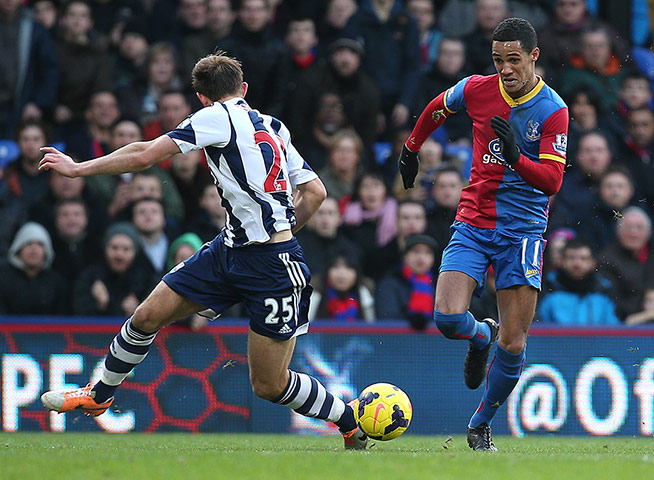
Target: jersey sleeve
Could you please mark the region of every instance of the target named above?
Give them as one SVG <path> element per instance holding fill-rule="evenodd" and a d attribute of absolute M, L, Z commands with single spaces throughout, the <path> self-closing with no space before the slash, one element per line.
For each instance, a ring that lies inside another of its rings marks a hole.
<path fill-rule="evenodd" d="M 543 126 L 541 134 L 539 153 L 539 159 L 551 160 L 566 164 L 568 126 L 569 122 L 568 109 L 564 107 L 558 110 L 548 117 Z"/>
<path fill-rule="evenodd" d="M 466 107 L 464 95 L 464 90 L 465 86 L 471 77 L 466 77 L 453 86 L 448 89 L 445 94 L 443 103 L 445 107 L 450 113 L 454 113 L 458 111 L 464 110 Z"/>
<path fill-rule="evenodd" d="M 293 188 L 297 186 L 308 182 L 318 177 L 317 175 L 296 149 L 292 143 L 290 133 L 287 127 L 282 123 L 279 131 L 279 135 L 283 142 L 286 148 L 286 152 L 288 172 L 290 181 Z"/>
<path fill-rule="evenodd" d="M 230 141 L 231 135 L 231 127 L 227 111 L 220 104 L 213 106 L 204 108 L 196 112 L 185 119 L 173 130 L 166 134 L 176 143 L 183 154 L 209 146 L 223 147 Z"/>

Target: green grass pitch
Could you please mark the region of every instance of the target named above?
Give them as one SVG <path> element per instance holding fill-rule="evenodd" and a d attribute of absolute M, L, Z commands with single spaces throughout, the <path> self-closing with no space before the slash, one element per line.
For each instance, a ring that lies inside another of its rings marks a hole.
<path fill-rule="evenodd" d="M 654 438 L 601 438 L 542 436 L 532 436 L 521 439 L 498 437 L 494 440 L 501 452 L 473 452 L 468 449 L 463 436 L 449 438 L 445 436 L 424 437 L 407 435 L 390 442 L 379 442 L 368 451 L 343 451 L 340 437 L 323 437 L 292 435 L 220 434 L 128 434 L 124 435 L 88 434 L 17 433 L 0 435 L 0 478 L 4 480 L 83 479 L 140 480 L 245 479 L 268 480 L 377 478 L 382 480 L 399 479 L 529 479 L 565 480 L 640 479 L 652 478 L 654 470 Z"/>

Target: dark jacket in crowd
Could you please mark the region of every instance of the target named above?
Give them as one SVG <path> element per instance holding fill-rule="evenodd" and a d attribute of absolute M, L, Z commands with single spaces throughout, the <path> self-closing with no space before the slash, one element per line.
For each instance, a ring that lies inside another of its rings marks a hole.
<path fill-rule="evenodd" d="M 610 245 L 600 254 L 599 271 L 609 279 L 614 287 L 611 291 L 611 296 L 616 305 L 616 312 L 618 317 L 623 320 L 629 315 L 641 311 L 641 302 L 644 289 L 654 281 L 654 259 L 650 250 L 646 259 L 639 258 L 616 242 Z"/>
<path fill-rule="evenodd" d="M 378 321 L 389 320 L 400 320 L 404 319 L 408 321 L 411 327 L 417 330 L 423 330 L 428 327 L 432 317 L 418 314 L 412 314 L 408 312 L 408 306 L 411 298 L 412 288 L 409 282 L 403 277 L 401 267 L 397 269 L 383 278 L 377 285 L 375 295 L 375 307 L 376 317 Z"/>
<path fill-rule="evenodd" d="M 336 256 L 345 252 L 357 264 L 361 264 L 362 253 L 361 248 L 355 243 L 339 232 L 335 238 L 328 238 L 319 236 L 316 232 L 309 228 L 303 228 L 297 235 L 298 240 L 303 250 L 306 261 L 312 275 L 318 275 L 326 272 L 327 269 Z"/>
<path fill-rule="evenodd" d="M 325 61 L 309 69 L 305 74 L 300 77 L 296 91 L 291 99 L 291 103 L 288 123 L 291 130 L 298 139 L 297 144 L 298 148 L 307 142 L 312 133 L 313 126 L 309 121 L 315 117 L 320 97 L 325 93 L 332 92 L 339 94 L 343 104 L 346 118 L 362 139 L 367 148 L 370 149 L 375 139 L 376 134 L 377 116 L 380 111 L 380 101 L 379 90 L 373 80 L 360 69 L 350 77 L 343 77 L 338 74 L 329 62 Z"/>
<path fill-rule="evenodd" d="M 343 32 L 344 37 L 355 39 L 364 45 L 365 53 L 363 64 L 366 71 L 377 83 L 382 95 L 383 108 L 387 109 L 398 102 L 411 108 L 419 79 L 420 65 L 419 31 L 416 23 L 404 9 L 399 1 L 395 2 L 387 22 L 382 23 L 376 14 L 369 0 L 365 0 L 357 11 L 349 20 Z"/>
<path fill-rule="evenodd" d="M 0 138 L 13 138 L 23 107 L 29 103 L 33 103 L 43 111 L 49 110 L 55 103 L 60 72 L 56 51 L 49 32 L 41 25 L 35 21 L 31 10 L 22 6 L 15 18 L 9 23 L 0 17 L 0 42 L 3 46 L 0 63 L 0 85 L 5 88 L 0 89 Z"/>
<path fill-rule="evenodd" d="M 75 285 L 73 293 L 73 312 L 77 315 L 92 315 L 123 316 L 124 312 L 121 305 L 124 299 L 133 293 L 139 301 L 143 300 L 155 285 L 156 281 L 152 271 L 147 265 L 147 261 L 138 255 L 133 266 L 123 274 L 112 272 L 104 262 L 98 263 L 87 268 L 80 275 Z M 91 289 L 96 280 L 102 281 L 108 290 L 110 298 L 107 308 L 103 310 L 98 309 L 96 302 L 91 293 Z"/>
<path fill-rule="evenodd" d="M 242 62 L 244 77 L 248 83 L 247 102 L 254 108 L 278 118 L 282 116 L 287 98 L 287 86 L 291 62 L 291 56 L 285 44 L 273 34 L 272 30 L 268 28 L 260 32 L 248 32 L 236 23 L 231 35 L 219 42 L 218 47 Z"/>

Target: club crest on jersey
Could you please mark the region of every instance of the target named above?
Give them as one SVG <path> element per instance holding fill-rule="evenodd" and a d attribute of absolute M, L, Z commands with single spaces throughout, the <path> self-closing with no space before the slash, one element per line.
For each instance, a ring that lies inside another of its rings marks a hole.
<path fill-rule="evenodd" d="M 567 152 L 567 135 L 563 133 L 556 135 L 555 142 L 552 143 L 553 148 L 557 153 L 563 157 L 565 157 Z"/>
<path fill-rule="evenodd" d="M 529 120 L 527 124 L 527 129 L 525 134 L 525 138 L 529 141 L 536 141 L 540 139 L 541 135 L 539 131 L 540 123 L 533 120 Z"/>

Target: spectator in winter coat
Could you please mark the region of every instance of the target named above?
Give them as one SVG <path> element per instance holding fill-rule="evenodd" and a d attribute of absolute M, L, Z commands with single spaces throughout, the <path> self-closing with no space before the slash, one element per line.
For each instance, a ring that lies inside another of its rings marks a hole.
<path fill-rule="evenodd" d="M 54 253 L 50 236 L 42 225 L 29 221 L 18 230 L 9 249 L 8 258 L 8 264 L 0 268 L 0 314 L 21 315 L 50 315 L 65 314 L 66 302 L 65 282 L 61 276 L 51 269 Z"/>
<path fill-rule="evenodd" d="M 576 239 L 567 243 L 563 251 L 562 265 L 560 269 L 549 273 L 547 279 L 547 292 L 544 293 L 538 309 L 540 320 L 545 323 L 554 323 L 562 325 L 619 325 L 620 321 L 615 312 L 615 305 L 610 297 L 612 285 L 608 279 L 596 272 L 596 262 L 589 244 L 582 240 Z"/>

